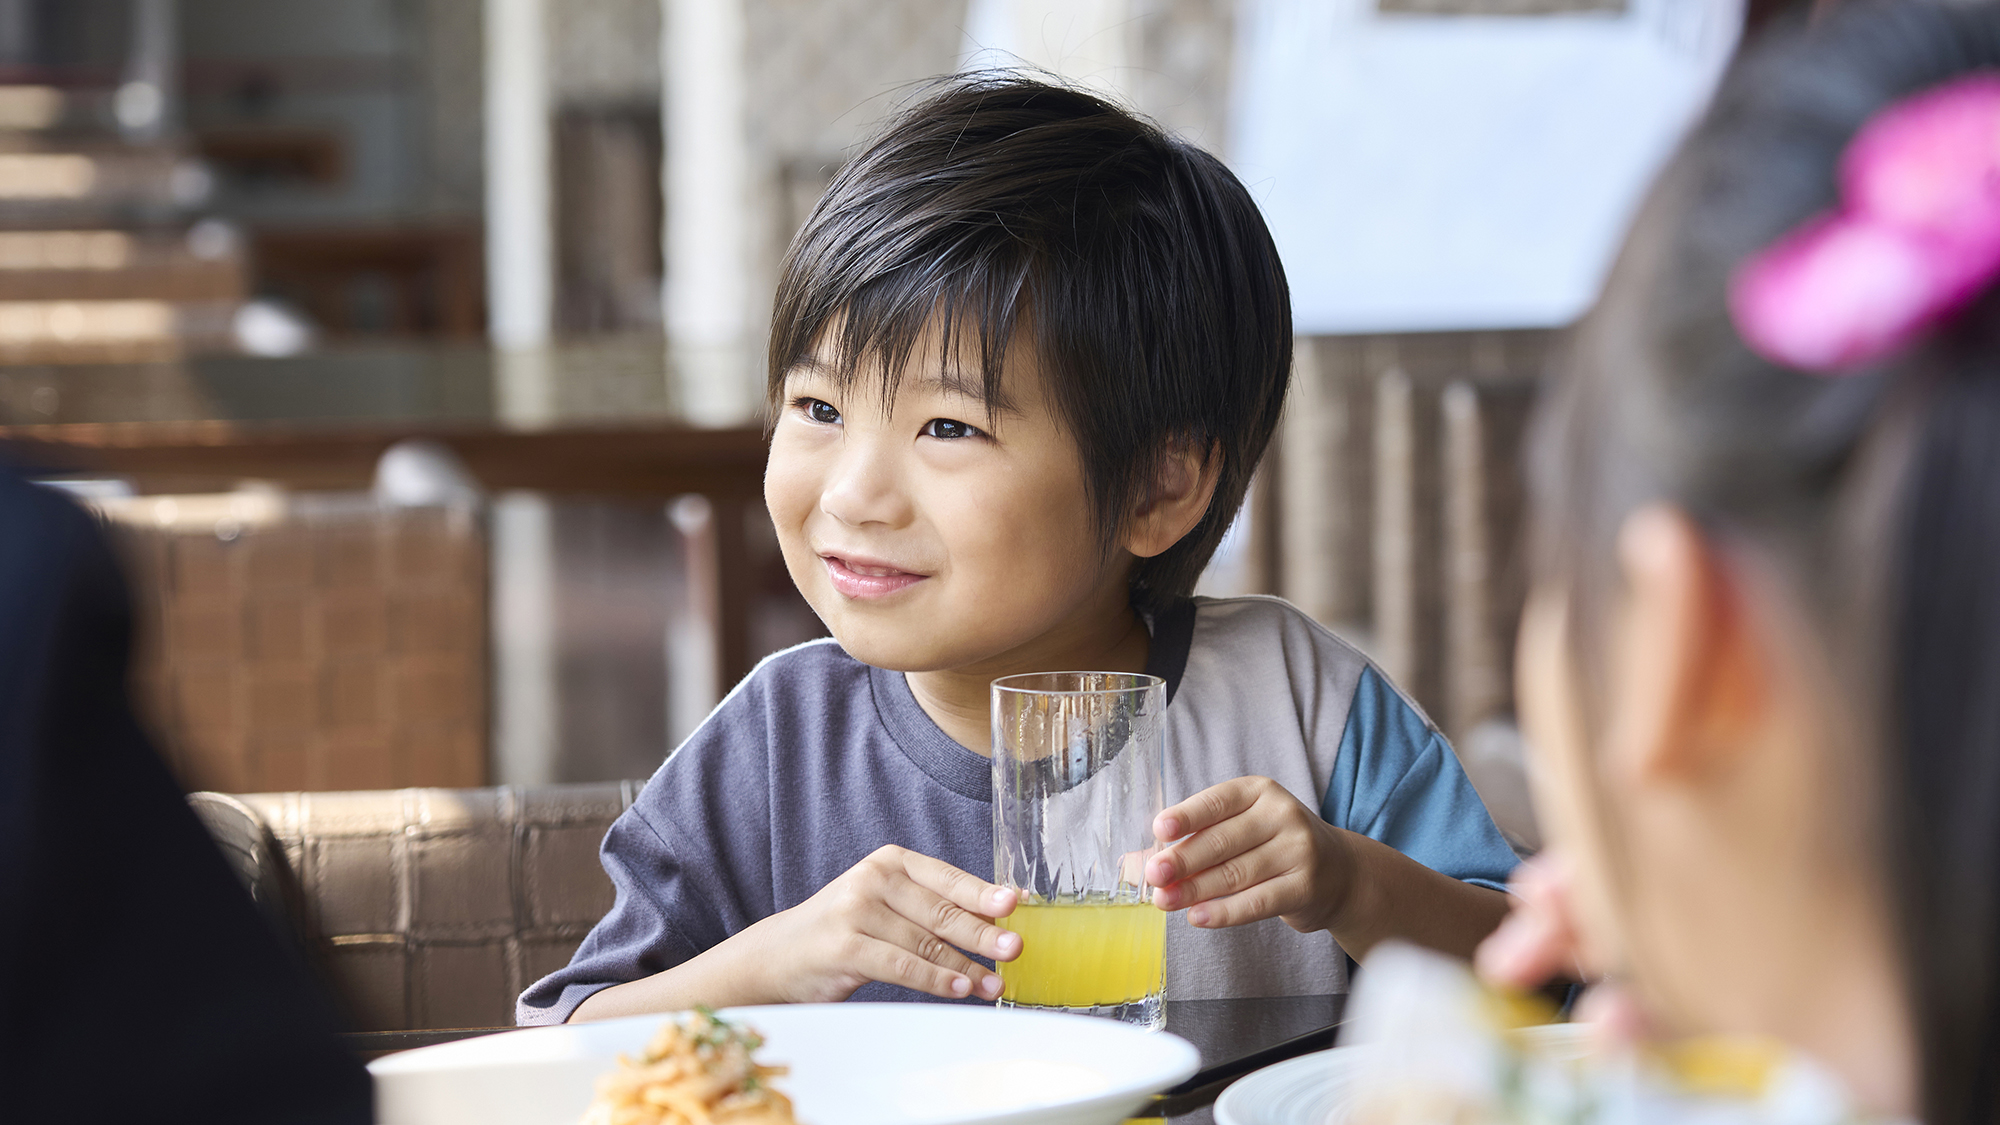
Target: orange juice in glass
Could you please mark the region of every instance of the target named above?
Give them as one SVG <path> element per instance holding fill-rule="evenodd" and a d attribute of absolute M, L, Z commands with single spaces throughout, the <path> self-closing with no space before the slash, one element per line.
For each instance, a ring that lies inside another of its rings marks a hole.
<path fill-rule="evenodd" d="M 1164 806 L 1163 726 L 1166 688 L 1158 677 L 1121 673 L 1065 672 L 1005 677 L 992 686 L 995 881 L 1021 891 L 1020 906 L 1000 924 L 1022 935 L 1022 954 L 1014 961 L 1001 963 L 1002 1006 L 1054 1009 L 1105 1016 L 1158 1029 L 1164 1021 L 1162 965 L 1166 915 L 1153 906 L 1143 867 L 1160 846 L 1152 837 L 1152 821 Z"/>

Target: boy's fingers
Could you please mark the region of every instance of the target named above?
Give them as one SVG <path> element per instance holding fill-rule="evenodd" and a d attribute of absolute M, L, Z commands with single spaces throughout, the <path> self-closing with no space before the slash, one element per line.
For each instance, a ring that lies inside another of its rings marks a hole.
<path fill-rule="evenodd" d="M 961 949 L 974 951 L 997 960 L 1010 960 L 1019 955 L 1021 948 L 1020 936 L 995 925 L 985 917 L 969 912 L 955 903 L 912 881 L 906 881 L 890 888 L 887 899 L 889 907 L 902 918 L 924 932 Z"/>
<path fill-rule="evenodd" d="M 1170 885 L 1157 887 L 1154 896 L 1155 904 L 1166 910 L 1179 910 L 1220 897 L 1240 894 L 1276 878 L 1292 866 L 1281 850 L 1264 840 L 1255 846 L 1224 857 L 1220 862 L 1203 867 L 1190 877 Z"/>
<path fill-rule="evenodd" d="M 1298 907 L 1298 881 L 1288 876 L 1281 876 L 1254 885 L 1241 892 L 1199 903 L 1188 910 L 1186 915 L 1189 925 L 1205 929 L 1223 928 L 1242 925 L 1284 915 Z"/>
<path fill-rule="evenodd" d="M 944 998 L 960 998 L 975 995 L 991 999 L 999 993 L 998 978 L 934 937 L 901 919 L 882 928 L 889 932 L 873 935 L 865 944 L 855 969 L 871 980 L 903 986 Z"/>
<path fill-rule="evenodd" d="M 1245 777 L 1230 780 L 1211 787 L 1161 812 L 1154 820 L 1154 836 L 1162 842 L 1171 841 L 1206 828 L 1240 814 L 1254 804 L 1263 785 L 1274 784 L 1263 778 Z"/>
<path fill-rule="evenodd" d="M 1171 886 L 1237 858 L 1267 842 L 1273 835 L 1270 826 L 1250 823 L 1241 818 L 1229 823 L 1208 827 L 1164 850 L 1153 858 L 1146 867 L 1148 883 L 1157 887 Z"/>
<path fill-rule="evenodd" d="M 989 918 L 1002 917 L 1012 912 L 1018 900 L 1017 892 L 985 881 L 939 860 L 916 852 L 898 849 L 904 869 L 911 880 L 969 912 Z"/>
<path fill-rule="evenodd" d="M 863 977 L 889 985 L 897 985 L 946 999 L 971 996 L 976 978 L 933 963 L 890 941 L 871 941 L 854 969 Z"/>

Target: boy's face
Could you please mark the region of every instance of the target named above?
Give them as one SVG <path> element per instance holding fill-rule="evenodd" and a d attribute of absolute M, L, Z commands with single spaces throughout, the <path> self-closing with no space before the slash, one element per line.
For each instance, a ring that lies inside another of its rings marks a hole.
<path fill-rule="evenodd" d="M 879 373 L 867 370 L 844 393 L 818 355 L 787 374 L 765 478 L 766 499 L 790 574 L 814 609 L 849 654 L 871 665 L 910 672 L 966 668 L 1032 654 L 1041 643 L 1088 619 L 1100 620 L 1108 598 L 1123 604 L 1130 555 L 1099 550 L 1078 450 L 1053 413 L 1032 348 L 1018 344 L 1007 351 L 1003 407 L 989 414 L 984 402 L 939 382 L 940 353 L 933 339 L 914 353 L 894 400 L 884 410 Z M 978 386 L 976 366 L 965 369 L 963 385 Z"/>

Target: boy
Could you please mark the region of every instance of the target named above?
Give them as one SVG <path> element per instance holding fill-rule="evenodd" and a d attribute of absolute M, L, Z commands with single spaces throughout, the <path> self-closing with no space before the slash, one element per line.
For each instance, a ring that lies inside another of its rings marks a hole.
<path fill-rule="evenodd" d="M 992 885 L 988 684 L 1013 672 L 1073 669 L 1150 672 L 1168 681 L 1168 808 L 1154 826 L 1168 847 L 1148 867 L 1159 907 L 1187 914 L 1167 931 L 1167 993 L 1176 999 L 1343 992 L 1346 959 L 1393 935 L 1464 954 L 1499 921 L 1512 856 L 1438 733 L 1354 650 L 1278 599 L 1191 600 L 1188 593 L 1233 516 L 1278 419 L 1290 362 L 1288 291 L 1275 249 L 1247 192 L 1217 160 L 1086 94 L 1013 77 L 958 79 L 900 116 L 833 183 L 791 246 L 777 298 L 769 360 L 775 421 L 765 493 L 791 575 L 834 635 L 765 660 L 658 771 L 603 844 L 618 901 L 565 967 L 524 992 L 516 1014 L 524 1025 L 711 1005 L 848 999 L 994 999 L 1001 983 L 980 961 L 1017 957 L 1021 938 L 993 924 L 1015 906 L 1013 892 Z"/>

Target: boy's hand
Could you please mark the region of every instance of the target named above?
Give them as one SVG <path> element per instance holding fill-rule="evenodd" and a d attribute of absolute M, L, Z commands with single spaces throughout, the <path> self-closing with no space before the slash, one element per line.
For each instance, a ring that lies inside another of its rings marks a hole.
<path fill-rule="evenodd" d="M 900 847 L 885 845 L 797 906 L 760 921 L 743 932 L 761 952 L 780 998 L 789 1002 L 840 1002 L 870 980 L 900 985 L 945 998 L 999 997 L 1001 979 L 960 952 L 967 949 L 1004 962 L 1020 955 L 1021 937 L 994 924 L 993 920 L 1013 912 L 1018 892 L 990 884 L 940 861 Z"/>
<path fill-rule="evenodd" d="M 1158 853 L 1147 866 L 1148 880 L 1155 886 L 1154 903 L 1163 910 L 1188 909 L 1189 923 L 1204 928 L 1235 926 L 1276 916 L 1301 933 L 1326 929 L 1338 913 L 1353 877 L 1355 862 L 1342 834 L 1273 779 L 1247 776 L 1219 784 L 1161 812 L 1154 822 L 1154 835 L 1163 842 L 1187 837 Z"/>

